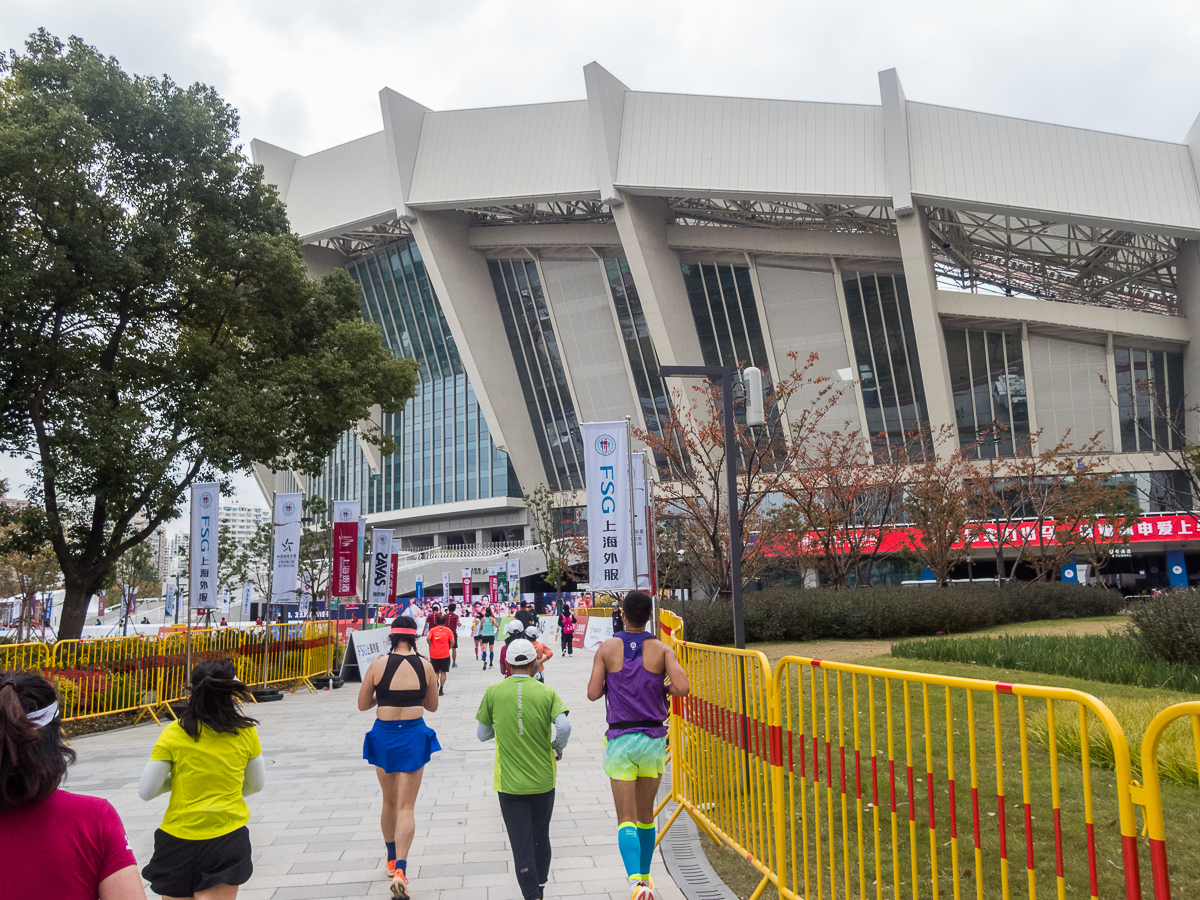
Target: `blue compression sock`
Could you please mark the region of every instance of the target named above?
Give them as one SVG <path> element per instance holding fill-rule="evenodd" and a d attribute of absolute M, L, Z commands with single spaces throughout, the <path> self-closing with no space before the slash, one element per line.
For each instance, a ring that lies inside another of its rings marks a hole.
<path fill-rule="evenodd" d="M 387 853 L 387 859 L 390 861 L 396 861 L 396 853 L 395 842 L 385 842 L 385 845 Z"/>
<path fill-rule="evenodd" d="M 618 830 L 618 845 L 627 874 L 628 879 L 632 883 L 638 880 L 642 873 L 641 866 L 641 849 L 638 831 L 634 823 L 629 821 L 620 823 Z"/>
<path fill-rule="evenodd" d="M 397 870 L 402 872 L 406 874 L 406 867 L 407 863 L 406 860 L 402 860 L 398 859 L 396 862 L 396 866 Z"/>
<path fill-rule="evenodd" d="M 649 875 L 651 867 L 655 845 L 656 832 L 655 823 L 648 824 L 637 822 L 636 827 L 640 845 L 640 874 Z"/>

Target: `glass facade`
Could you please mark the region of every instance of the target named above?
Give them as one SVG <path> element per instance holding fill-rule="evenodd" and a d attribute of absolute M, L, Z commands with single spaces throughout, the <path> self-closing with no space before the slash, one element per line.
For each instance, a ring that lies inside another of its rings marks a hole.
<path fill-rule="evenodd" d="M 362 288 L 363 317 L 381 326 L 385 342 L 394 354 L 414 359 L 421 364 L 417 393 L 400 413 L 384 416 L 383 431 L 395 437 L 398 452 L 383 459 L 381 473 L 372 473 L 354 432 L 347 431 L 329 458 L 322 474 L 310 480 L 310 492 L 327 500 L 360 499 L 365 514 L 494 497 L 522 496 L 507 456 L 494 445 L 441 308 L 429 282 L 417 245 L 410 239 L 392 245 L 377 254 L 348 264 L 347 271 Z"/>
<path fill-rule="evenodd" d="M 928 427 L 928 416 L 905 279 L 901 276 L 859 272 L 842 272 L 842 279 L 856 363 L 866 414 L 866 426 L 875 454 L 885 455 L 892 449 L 910 444 L 912 435 Z"/>
<path fill-rule="evenodd" d="M 1181 353 L 1148 350 L 1129 347 L 1114 347 L 1117 398 L 1122 452 L 1148 452 L 1179 449 L 1184 402 L 1183 383 L 1183 357 Z"/>
<path fill-rule="evenodd" d="M 756 366 L 764 371 L 764 383 L 768 383 L 769 364 L 748 266 L 737 265 L 684 262 L 682 268 L 685 284 L 705 364 L 713 366 Z"/>
<path fill-rule="evenodd" d="M 1020 334 L 946 328 L 944 334 L 957 422 L 960 448 L 973 450 L 975 458 L 1011 457 L 1015 452 L 1029 452 L 1029 422 L 1024 361 Z M 999 439 L 998 443 L 992 439 L 993 431 Z"/>
<path fill-rule="evenodd" d="M 583 447 L 575 409 L 569 390 L 565 367 L 556 338 L 537 266 L 532 260 L 505 259 L 489 261 L 489 270 L 526 404 L 530 414 L 539 451 L 550 488 L 555 491 L 583 489 Z"/>
<path fill-rule="evenodd" d="M 660 374 L 657 354 L 646 323 L 640 299 L 626 260 L 606 257 L 604 265 L 638 396 L 638 401 L 648 431 L 662 437 L 671 414 L 672 403 L 668 391 Z"/>

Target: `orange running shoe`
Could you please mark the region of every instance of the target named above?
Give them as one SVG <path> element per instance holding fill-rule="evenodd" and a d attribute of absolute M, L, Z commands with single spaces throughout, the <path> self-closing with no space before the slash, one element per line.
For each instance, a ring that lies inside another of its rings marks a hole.
<path fill-rule="evenodd" d="M 395 860 L 387 860 L 386 863 L 387 878 L 390 879 L 393 877 L 396 870 L 396 864 Z"/>
<path fill-rule="evenodd" d="M 410 896 L 408 890 L 405 872 L 397 868 L 393 875 L 391 885 L 391 895 L 394 900 L 409 900 Z"/>

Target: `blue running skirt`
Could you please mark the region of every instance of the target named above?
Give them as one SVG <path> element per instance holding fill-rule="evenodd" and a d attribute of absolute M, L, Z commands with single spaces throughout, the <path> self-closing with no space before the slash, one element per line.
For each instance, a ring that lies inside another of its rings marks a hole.
<path fill-rule="evenodd" d="M 408 720 L 387 721 L 377 718 L 373 727 L 364 737 L 363 758 L 388 773 L 417 771 L 424 767 L 429 761 L 433 752 L 441 750 L 435 731 L 426 724 L 423 718 Z"/>

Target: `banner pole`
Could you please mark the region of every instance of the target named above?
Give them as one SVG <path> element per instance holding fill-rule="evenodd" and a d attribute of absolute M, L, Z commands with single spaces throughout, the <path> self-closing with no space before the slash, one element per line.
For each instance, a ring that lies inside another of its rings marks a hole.
<path fill-rule="evenodd" d="M 636 590 L 638 586 L 639 568 L 638 552 L 636 544 L 637 535 L 636 528 L 636 513 L 633 470 L 632 431 L 631 416 L 625 416 L 626 428 L 627 474 L 629 489 L 629 509 L 631 521 L 630 535 L 632 540 L 632 563 L 633 570 L 632 589 Z"/>
<path fill-rule="evenodd" d="M 191 488 L 191 503 L 189 509 L 189 545 L 188 550 L 189 572 L 189 586 L 186 622 L 185 654 L 186 658 L 185 673 L 186 684 L 190 684 L 191 664 L 191 636 L 192 602 L 193 585 L 196 574 L 194 570 L 195 548 L 194 520 L 195 490 Z M 180 600 L 177 598 L 177 609 Z"/>

